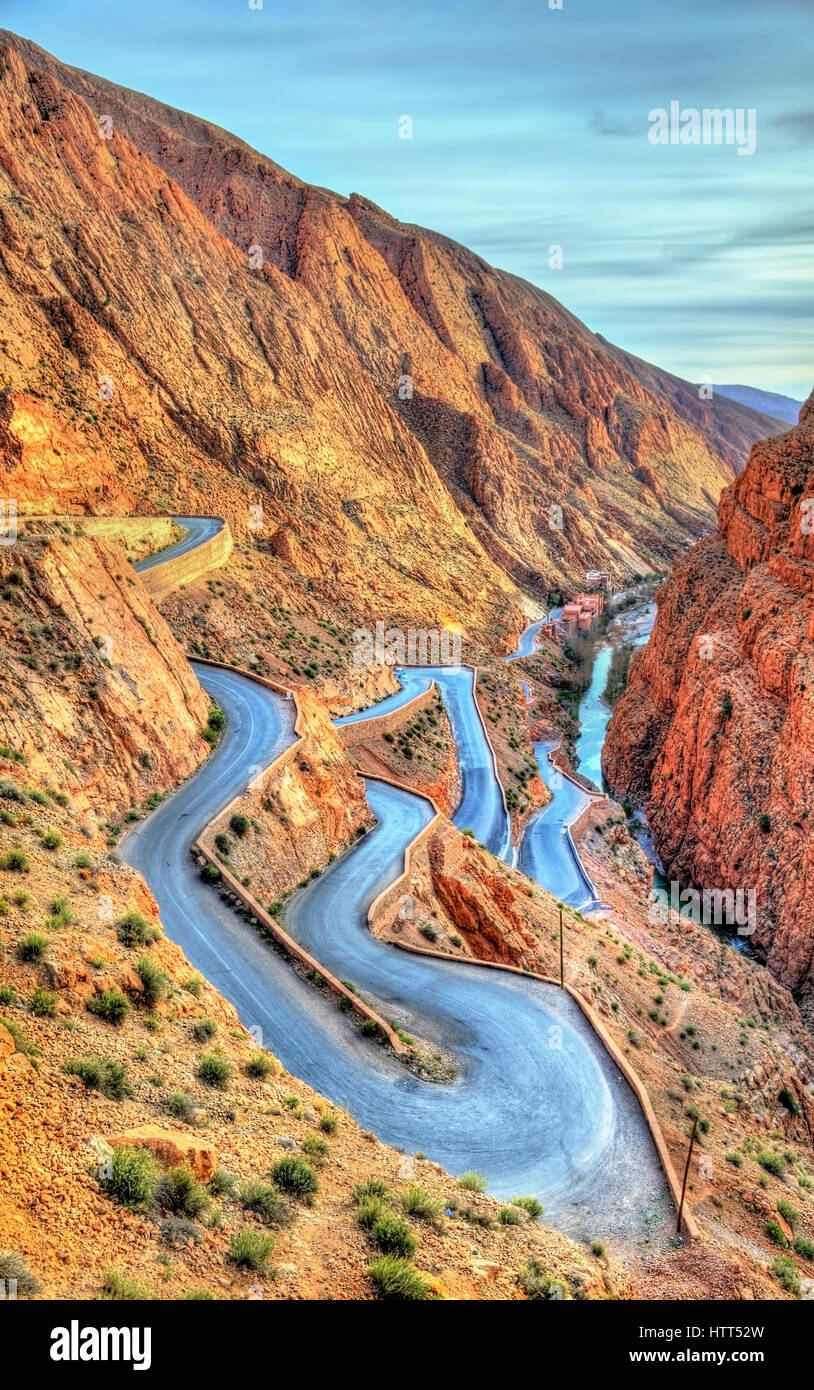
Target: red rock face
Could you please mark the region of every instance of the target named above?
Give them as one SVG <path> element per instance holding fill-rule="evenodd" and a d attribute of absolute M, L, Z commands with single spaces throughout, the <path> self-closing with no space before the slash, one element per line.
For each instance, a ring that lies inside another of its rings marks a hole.
<path fill-rule="evenodd" d="M 109 458 L 119 479 L 148 509 L 194 510 L 203 495 L 227 517 L 237 540 L 247 533 L 247 504 L 262 501 L 278 567 L 308 578 L 326 606 L 338 606 L 349 589 L 402 614 L 440 610 L 493 628 L 517 603 L 511 579 L 542 590 L 582 580 L 586 567 L 618 569 L 621 541 L 635 570 L 666 565 L 712 516 L 720 491 L 744 462 L 749 444 L 774 428 L 769 419 L 727 401 L 704 406 L 690 386 L 615 350 L 546 295 L 439 235 L 397 222 L 358 194 L 346 199 L 300 181 L 222 130 L 68 67 L 24 40 L 0 32 L 0 258 L 2 262 L 0 366 L 11 390 L 36 392 L 79 432 L 74 452 L 88 464 L 90 482 Z M 114 378 L 114 398 L 98 402 L 98 374 Z M 31 480 L 44 500 L 56 487 L 41 471 Z M 112 117 L 112 140 L 99 138 L 99 115 Z M 105 511 L 114 501 L 110 488 L 88 501 Z M 548 525 L 551 504 L 563 507 L 563 529 Z M 248 263 L 252 246 L 263 249 L 262 268 Z"/>
<path fill-rule="evenodd" d="M 20 513 L 55 515 L 87 512 L 120 516 L 138 510 L 134 495 L 107 450 L 96 441 L 90 441 L 62 420 L 49 404 L 38 398 L 0 390 L 0 488 L 3 497 L 18 499 Z M 142 477 L 129 480 L 136 485 L 143 482 Z"/>
<path fill-rule="evenodd" d="M 814 915 L 811 908 L 814 885 L 814 400 L 811 396 L 795 429 L 755 446 L 745 472 L 722 494 L 717 533 L 701 541 L 676 567 L 658 596 L 659 612 L 649 645 L 634 657 L 628 688 L 615 711 L 605 744 L 604 771 L 615 793 L 644 804 L 667 875 L 702 886 L 755 889 L 758 925 L 754 939 L 776 977 L 796 991 L 809 1022 L 814 1021 Z"/>

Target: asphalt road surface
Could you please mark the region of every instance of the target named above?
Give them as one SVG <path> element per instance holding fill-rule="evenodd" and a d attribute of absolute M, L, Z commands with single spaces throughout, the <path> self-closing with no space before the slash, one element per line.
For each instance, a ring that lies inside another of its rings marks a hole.
<path fill-rule="evenodd" d="M 366 910 L 375 895 L 402 871 L 404 849 L 432 814 L 425 799 L 375 781 L 367 781 L 368 799 L 378 821 L 373 830 L 288 903 L 286 927 L 333 972 L 352 982 L 388 1018 L 454 1054 L 460 1073 L 451 1085 L 421 1081 L 374 1041 L 362 1036 L 356 1021 L 308 984 L 200 879 L 189 848 L 204 825 L 293 739 L 293 704 L 241 675 L 192 663 L 199 679 L 228 715 L 220 744 L 200 770 L 126 837 L 121 853 L 145 878 L 156 898 L 167 935 L 181 946 L 194 966 L 235 1004 L 241 1018 L 291 1071 L 337 1104 L 346 1105 L 360 1124 L 410 1153 L 421 1150 L 456 1174 L 470 1167 L 483 1173 L 497 1196 L 535 1194 L 544 1202 L 550 1223 L 575 1236 L 627 1247 L 672 1220 L 672 1205 L 652 1140 L 635 1097 L 574 1002 L 554 986 L 507 973 L 422 958 L 377 941 L 366 928 Z M 505 813 L 466 668 L 403 671 L 402 703 L 435 676 L 442 688 L 461 757 L 465 796 L 455 819 L 493 849 L 502 840 Z"/>
<path fill-rule="evenodd" d="M 491 751 L 474 697 L 473 687 L 474 673 L 470 667 L 398 667 L 395 673 L 401 684 L 401 690 L 365 710 L 334 721 L 340 725 L 391 712 L 427 689 L 434 679 L 442 694 L 456 744 L 462 784 L 462 799 L 452 819 L 461 830 L 470 829 L 475 839 L 499 857 L 510 860 L 513 856 L 509 818 L 503 799 Z"/>
<path fill-rule="evenodd" d="M 483 1173 L 497 1196 L 535 1194 L 545 1203 L 549 1221 L 575 1236 L 625 1244 L 642 1236 L 649 1221 L 669 1219 L 671 1204 L 652 1141 L 633 1094 L 571 999 L 553 986 L 509 974 L 420 958 L 377 941 L 366 927 L 366 910 L 375 895 L 401 871 L 405 847 L 432 814 L 425 799 L 371 780 L 366 789 L 378 823 L 368 835 L 290 901 L 286 926 L 330 970 L 349 980 L 388 1017 L 453 1053 L 461 1070 L 455 1083 L 441 1086 L 418 1079 L 376 1043 L 364 1037 L 353 1020 L 305 982 L 200 880 L 188 848 L 203 825 L 292 738 L 292 704 L 239 674 L 194 665 L 198 677 L 228 715 L 220 745 L 200 771 L 126 837 L 123 856 L 144 875 L 156 897 L 167 936 L 179 943 L 192 963 L 235 1004 L 242 1019 L 290 1070 L 335 1102 L 347 1106 L 360 1124 L 409 1152 L 421 1150 L 456 1174 L 470 1167 Z"/>
<path fill-rule="evenodd" d="M 164 549 L 142 559 L 135 563 L 133 568 L 140 572 L 158 567 L 166 562 L 190 551 L 219 532 L 224 524 L 221 519 L 210 517 L 195 517 L 177 516 L 172 519 L 178 525 L 184 528 L 185 534 L 181 539 Z"/>

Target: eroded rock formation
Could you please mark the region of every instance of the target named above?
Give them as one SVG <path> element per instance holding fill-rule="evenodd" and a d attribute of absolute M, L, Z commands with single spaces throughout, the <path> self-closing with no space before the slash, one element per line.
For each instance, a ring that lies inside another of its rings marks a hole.
<path fill-rule="evenodd" d="M 704 887 L 755 890 L 757 925 L 752 941 L 765 955 L 770 971 L 798 994 L 809 1022 L 814 1021 L 814 921 L 810 908 L 814 883 L 814 608 L 814 397 L 804 406 L 798 427 L 755 446 L 745 472 L 722 494 L 717 532 L 701 541 L 676 567 L 658 597 L 659 612 L 649 645 L 634 657 L 628 689 L 617 707 L 605 745 L 604 770 L 617 794 L 644 804 L 667 875 Z"/>

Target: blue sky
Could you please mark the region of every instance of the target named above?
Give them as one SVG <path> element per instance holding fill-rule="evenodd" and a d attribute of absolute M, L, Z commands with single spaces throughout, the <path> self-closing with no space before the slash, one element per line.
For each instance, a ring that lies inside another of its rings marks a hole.
<path fill-rule="evenodd" d="M 814 181 L 811 176 L 814 135 L 814 5 L 803 0 L 563 0 L 560 11 L 544 0 L 418 0 L 386 6 L 378 0 L 263 1 L 263 9 L 250 9 L 247 0 L 142 0 L 0 0 L 0 24 L 33 39 L 62 59 L 215 121 L 309 182 L 367 196 L 399 218 L 432 227 L 470 246 L 486 259 L 542 286 L 606 338 L 685 377 L 744 383 L 805 397 L 814 385 Z M 648 141 L 648 113 L 676 101 L 685 107 L 756 108 L 757 150 L 741 157 L 734 146 L 655 146 Z M 549 268 L 549 246 L 563 246 L 563 269 Z M 398 139 L 398 120 L 412 116 L 413 139 Z"/>

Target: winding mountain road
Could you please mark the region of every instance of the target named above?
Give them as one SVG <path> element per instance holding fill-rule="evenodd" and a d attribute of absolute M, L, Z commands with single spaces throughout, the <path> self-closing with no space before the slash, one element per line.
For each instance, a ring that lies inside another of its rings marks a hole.
<path fill-rule="evenodd" d="M 475 838 L 499 858 L 512 862 L 514 857 L 509 815 L 504 802 L 492 752 L 474 696 L 474 671 L 469 667 L 415 667 L 397 668 L 395 674 L 401 685 L 400 690 L 369 708 L 334 721 L 339 726 L 392 712 L 427 690 L 433 680 L 442 694 L 456 746 L 462 789 L 461 800 L 452 818 L 457 828 L 471 830 Z"/>
<path fill-rule="evenodd" d="M 475 1167 L 499 1197 L 531 1192 L 544 1202 L 549 1222 L 579 1239 L 601 1238 L 620 1250 L 673 1219 L 673 1207 L 656 1151 L 636 1098 L 572 998 L 552 985 L 513 974 L 417 956 L 380 943 L 367 929 L 368 904 L 402 870 L 404 850 L 433 813 L 422 797 L 370 780 L 365 785 L 377 822 L 373 830 L 288 903 L 286 929 L 338 976 L 350 978 L 383 1014 L 455 1055 L 460 1071 L 455 1083 L 439 1086 L 418 1079 L 384 1049 L 367 1039 L 333 1001 L 308 985 L 201 881 L 188 850 L 199 832 L 251 778 L 293 740 L 293 704 L 243 675 L 192 663 L 200 682 L 227 713 L 227 727 L 216 750 L 197 773 L 126 837 L 122 856 L 144 876 L 157 900 L 165 929 L 196 967 L 234 1003 L 244 1024 L 262 1030 L 262 1041 L 292 1071 L 388 1142 L 413 1152 L 419 1149 L 454 1173 Z M 466 824 L 492 848 L 502 839 L 503 803 L 484 731 L 472 697 L 472 673 L 463 668 L 403 672 L 403 691 L 354 718 L 369 717 L 410 698 L 433 677 L 440 682 L 462 755 Z"/>
<path fill-rule="evenodd" d="M 533 745 L 540 775 L 551 793 L 553 799 L 530 820 L 522 840 L 518 858 L 519 869 L 544 887 L 566 905 L 582 910 L 595 900 L 595 891 L 569 838 L 568 827 L 589 803 L 590 797 L 551 764 L 548 755 L 557 744 L 541 741 Z"/>
<path fill-rule="evenodd" d="M 195 549 L 205 541 L 210 539 L 223 529 L 224 523 L 221 519 L 212 517 L 200 517 L 178 516 L 172 519 L 178 525 L 184 528 L 185 533 L 178 541 L 163 549 L 136 562 L 133 567 L 138 572 L 154 569 Z"/>

